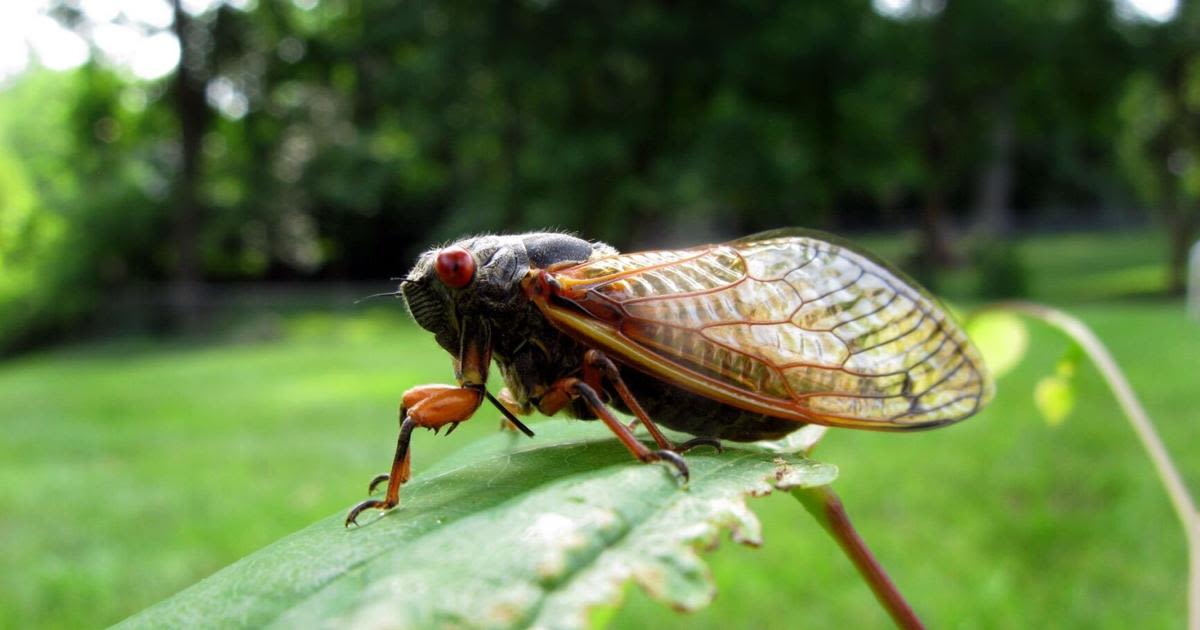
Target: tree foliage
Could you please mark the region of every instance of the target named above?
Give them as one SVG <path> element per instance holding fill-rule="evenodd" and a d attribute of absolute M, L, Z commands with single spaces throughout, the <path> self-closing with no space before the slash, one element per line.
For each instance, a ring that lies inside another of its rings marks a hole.
<path fill-rule="evenodd" d="M 1192 176 L 1162 176 L 1188 160 L 1195 72 L 1191 9 L 1163 26 L 1120 19 L 1109 4 L 1083 0 L 911 3 L 906 13 L 883 15 L 868 1 L 794 4 L 743 0 L 664 5 L 646 1 L 622 3 L 410 1 L 327 0 L 317 3 L 259 2 L 242 9 L 220 3 L 200 15 L 177 12 L 184 66 L 160 81 L 139 81 L 97 53 L 87 66 L 66 74 L 29 73 L 5 90 L 0 110 L 4 225 L 41 225 L 46 234 L 3 249 L 14 279 L 0 297 L 2 317 L 24 312 L 31 325 L 6 326 L 3 345 L 29 341 L 130 285 L 190 277 L 196 281 L 297 278 L 380 278 L 402 272 L 418 249 L 469 232 L 564 227 L 623 247 L 680 244 L 783 225 L 846 228 L 919 225 L 925 262 L 954 262 L 953 223 L 995 230 L 1117 217 L 1136 195 L 1168 217 L 1195 216 Z M 55 12 L 63 23 L 91 32 L 76 4 L 61 2 Z M 1153 194 L 1169 183 L 1177 193 Z"/>
<path fill-rule="evenodd" d="M 1144 203 L 1156 210 L 1168 233 L 1170 246 L 1169 285 L 1171 293 L 1182 294 L 1185 289 L 1188 251 L 1200 232 L 1200 77 L 1200 5 L 1183 2 L 1180 16 L 1162 27 L 1137 29 L 1130 35 L 1139 39 L 1138 53 L 1141 63 L 1128 79 L 1127 88 L 1120 102 L 1121 128 L 1117 146 L 1122 165 Z"/>

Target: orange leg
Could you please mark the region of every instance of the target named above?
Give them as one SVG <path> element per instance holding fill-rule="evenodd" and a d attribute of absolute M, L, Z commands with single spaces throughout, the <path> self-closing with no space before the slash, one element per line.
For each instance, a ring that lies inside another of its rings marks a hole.
<path fill-rule="evenodd" d="M 595 389 L 600 389 L 601 380 L 605 380 L 612 385 L 621 399 L 638 420 L 628 426 L 631 431 L 639 420 L 647 429 L 661 450 L 662 449 L 682 453 L 696 446 L 705 445 L 713 446 L 718 452 L 722 452 L 723 448 L 719 441 L 713 438 L 698 437 L 678 445 L 673 444 L 659 429 L 629 390 L 623 380 L 615 363 L 601 352 L 593 349 L 586 352 L 584 356 L 584 380 Z"/>
<path fill-rule="evenodd" d="M 687 465 L 679 454 L 669 449 L 663 449 L 652 451 L 639 441 L 628 427 L 617 418 L 607 407 L 595 388 L 579 378 L 569 377 L 556 382 L 547 396 L 561 408 L 572 399 L 581 398 L 596 415 L 616 436 L 635 457 L 642 462 L 667 461 L 675 467 L 686 481 L 690 475 Z"/>
<path fill-rule="evenodd" d="M 363 501 L 353 508 L 347 516 L 346 525 L 357 524 L 356 519 L 362 511 L 373 508 L 385 510 L 398 506 L 400 486 L 409 479 L 411 467 L 410 439 L 414 428 L 421 427 L 437 431 L 449 423 L 451 432 L 461 422 L 469 419 L 481 404 L 484 394 L 481 388 L 440 385 L 425 385 L 408 390 L 404 395 L 400 410 L 401 426 L 396 450 L 390 474 L 379 475 L 370 483 L 369 492 L 373 492 L 378 484 L 386 480 L 388 484 L 384 499 Z"/>

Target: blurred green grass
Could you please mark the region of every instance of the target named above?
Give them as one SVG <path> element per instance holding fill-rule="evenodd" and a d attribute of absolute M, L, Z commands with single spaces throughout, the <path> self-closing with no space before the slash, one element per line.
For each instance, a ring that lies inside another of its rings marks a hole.
<path fill-rule="evenodd" d="M 0 364 L 0 564 L 0 627 L 84 627 L 113 623 L 321 516 L 346 508 L 363 497 L 367 480 L 391 461 L 399 393 L 413 384 L 451 381 L 451 363 L 429 336 L 408 323 L 399 304 L 371 307 L 353 315 L 296 314 L 254 328 L 273 331 L 267 340 L 203 344 L 132 339 L 65 348 Z M 1026 361 L 1002 380 L 996 402 L 977 418 L 944 430 L 902 435 L 835 430 L 816 454 L 842 468 L 837 487 L 861 531 L 931 627 L 1177 627 L 1184 618 L 1185 551 L 1183 537 L 1155 476 L 1098 376 L 1088 367 L 1079 376 L 1079 406 L 1065 425 L 1051 429 L 1039 420 L 1032 403 L 1032 386 L 1059 358 L 1067 343 L 1035 325 Z M 1186 320 L 1180 302 L 1114 298 L 1161 287 L 1155 236 L 1142 234 L 1039 237 L 1022 243 L 1036 298 L 1067 305 L 1096 329 L 1125 368 L 1193 488 L 1200 482 L 1200 438 L 1197 428 L 1200 327 Z M 681 617 L 632 589 L 613 627 L 884 627 L 889 623 L 844 558 L 793 499 L 775 495 L 752 504 L 764 518 L 765 547 L 751 550 L 727 542 L 709 557 L 720 588 L 716 604 L 699 614 Z M 415 440 L 415 472 L 468 441 L 497 430 L 498 415 L 486 409 L 449 439 L 422 433 Z M 970 280 L 951 276 L 943 285 L 947 293 L 965 295 Z M 871 242 L 886 255 L 890 243 Z"/>
<path fill-rule="evenodd" d="M 1029 298 L 1050 303 L 1069 304 L 1150 298 L 1163 295 L 1167 289 L 1168 277 L 1165 262 L 1168 249 L 1167 239 L 1161 231 L 1136 230 L 1127 232 L 1091 232 L 1033 235 L 1014 241 L 1017 253 L 1029 273 Z M 960 268 L 940 273 L 937 277 L 937 294 L 952 299 L 970 299 L 979 294 L 979 280 L 975 268 L 965 265 Z M 901 262 L 915 246 L 917 234 L 899 238 L 890 233 L 852 239 L 889 260 Z M 974 244 L 968 243 L 964 250 L 975 249 Z"/>

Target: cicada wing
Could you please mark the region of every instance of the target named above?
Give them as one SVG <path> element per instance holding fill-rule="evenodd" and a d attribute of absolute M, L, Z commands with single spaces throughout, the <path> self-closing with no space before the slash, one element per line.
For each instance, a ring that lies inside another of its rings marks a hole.
<path fill-rule="evenodd" d="M 900 273 L 830 236 L 804 231 L 775 231 L 723 244 L 692 249 L 642 252 L 613 256 L 555 271 L 556 300 L 540 302 L 547 315 L 566 331 L 663 380 L 741 408 L 804 422 L 885 430 L 929 427 L 960 420 L 974 413 L 991 398 L 993 388 L 978 352 L 940 304 Z"/>

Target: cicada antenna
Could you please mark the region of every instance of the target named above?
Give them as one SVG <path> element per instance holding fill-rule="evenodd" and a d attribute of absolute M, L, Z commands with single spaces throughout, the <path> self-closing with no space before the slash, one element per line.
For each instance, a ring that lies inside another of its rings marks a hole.
<path fill-rule="evenodd" d="M 399 296 L 403 296 L 403 292 L 404 286 L 407 280 L 401 282 L 401 285 L 396 291 L 379 293 L 366 296 L 357 300 L 353 304 L 355 305 L 368 300 L 380 297 Z M 395 280 L 399 278 L 393 278 L 390 280 Z"/>

